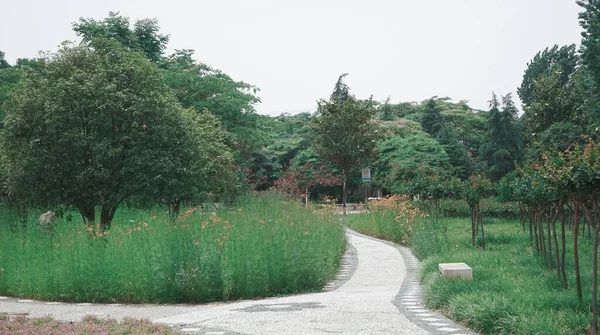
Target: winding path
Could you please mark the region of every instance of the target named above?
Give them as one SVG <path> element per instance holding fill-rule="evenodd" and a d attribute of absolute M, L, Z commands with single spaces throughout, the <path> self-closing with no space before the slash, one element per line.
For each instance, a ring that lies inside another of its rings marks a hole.
<path fill-rule="evenodd" d="M 408 249 L 362 235 L 349 230 L 347 234 L 352 251 L 346 255 L 337 283 L 330 283 L 326 292 L 257 300 L 197 305 L 113 305 L 51 303 L 0 297 L 0 312 L 33 316 L 51 315 L 59 320 L 78 320 L 87 315 L 120 319 L 124 317 L 145 318 L 155 322 L 169 324 L 189 334 L 332 334 L 444 334 L 463 335 L 472 333 L 439 315 L 424 308 L 420 297 L 419 286 L 411 276 L 418 263 Z"/>

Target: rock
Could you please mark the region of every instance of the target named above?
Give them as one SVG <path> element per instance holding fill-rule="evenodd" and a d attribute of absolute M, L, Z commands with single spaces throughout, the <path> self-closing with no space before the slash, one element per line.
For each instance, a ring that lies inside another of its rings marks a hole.
<path fill-rule="evenodd" d="M 56 221 L 56 216 L 54 212 L 50 211 L 49 211 L 40 215 L 39 221 L 39 225 L 43 226 L 52 227 L 55 225 Z"/>
<path fill-rule="evenodd" d="M 469 280 L 473 280 L 472 269 L 465 263 L 440 263 L 438 267 L 441 274 L 446 278 L 461 278 Z"/>

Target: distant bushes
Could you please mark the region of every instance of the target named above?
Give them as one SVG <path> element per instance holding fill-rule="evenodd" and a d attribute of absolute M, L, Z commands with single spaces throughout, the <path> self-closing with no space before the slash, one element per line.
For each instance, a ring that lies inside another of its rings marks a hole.
<path fill-rule="evenodd" d="M 520 212 L 518 202 L 500 202 L 495 199 L 497 198 L 485 198 L 481 200 L 481 213 L 483 217 L 504 218 L 510 218 L 514 219 L 519 218 Z M 440 201 L 440 210 L 441 216 L 448 217 L 469 217 L 470 213 L 468 204 L 465 200 L 445 199 Z M 417 206 L 421 208 L 423 207 L 422 202 L 417 202 Z"/>

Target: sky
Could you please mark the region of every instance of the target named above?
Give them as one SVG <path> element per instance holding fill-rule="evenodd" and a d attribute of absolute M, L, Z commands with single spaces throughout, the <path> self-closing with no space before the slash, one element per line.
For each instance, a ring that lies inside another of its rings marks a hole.
<path fill-rule="evenodd" d="M 147 18 L 158 18 L 162 33 L 171 35 L 167 53 L 180 49 L 195 49 L 195 59 L 228 73 L 234 79 L 258 86 L 261 103 L 256 106 L 257 113 L 273 115 L 314 111 L 318 100 L 329 96 L 338 77 L 344 73 L 349 73 L 345 81 L 354 96 L 382 101 L 390 97 L 392 103 L 422 101 L 433 96 L 450 97 L 453 101 L 468 100 L 470 107 L 486 110 L 493 91 L 500 96 L 511 92 L 515 95 L 528 62 L 537 52 L 555 44 L 580 44 L 581 38 L 577 15 L 580 11 L 574 0 L 304 0 L 202 0 L 198 1 L 114 0 L 93 1 L 89 0 L 0 0 L 0 49 L 10 63 L 21 57 L 35 57 L 40 50 L 56 51 L 63 40 L 79 40 L 71 29 L 71 23 L 82 17 L 100 20 L 108 16 L 108 11 L 117 11 L 133 20 Z"/>

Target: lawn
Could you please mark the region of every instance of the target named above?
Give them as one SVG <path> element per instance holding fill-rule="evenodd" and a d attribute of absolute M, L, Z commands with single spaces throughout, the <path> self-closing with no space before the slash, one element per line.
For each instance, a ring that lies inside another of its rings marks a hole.
<path fill-rule="evenodd" d="M 27 232 L 12 231 L 7 222 L 16 218 L 7 210 L 0 211 L 0 240 L 0 295 L 5 295 L 55 301 L 83 302 L 162 303 L 202 302 L 271 296 L 320 290 L 328 279 L 334 276 L 345 247 L 343 227 L 331 214 L 318 213 L 295 202 L 290 202 L 271 194 L 248 197 L 234 206 L 212 213 L 189 207 L 176 222 L 171 222 L 164 209 L 157 208 L 149 210 L 122 208 L 118 211 L 110 230 L 101 234 L 96 227 L 83 225 L 79 215 L 74 213 L 72 222 L 67 222 L 66 217 L 58 220 L 55 231 L 51 233 L 37 226 L 33 214 Z"/>
<path fill-rule="evenodd" d="M 409 231 L 394 220 L 394 212 L 385 216 L 375 213 L 349 217 L 349 225 L 360 231 L 408 245 L 422 262 L 420 268 L 420 277 L 424 290 L 424 298 L 427 306 L 433 308 L 483 334 L 586 334 L 591 322 L 590 302 L 591 296 L 591 241 L 587 237 L 580 240 L 580 251 L 584 297 L 583 302 L 579 302 L 574 287 L 574 277 L 571 245 L 568 244 L 566 269 L 569 276 L 569 290 L 565 291 L 555 272 L 549 272 L 543 262 L 531 247 L 528 234 L 524 233 L 518 221 L 495 219 L 484 219 L 486 236 L 486 251 L 472 247 L 470 239 L 470 220 L 466 218 L 444 218 L 436 225 L 431 218 L 418 218 Z M 442 279 L 438 271 L 438 263 L 465 262 L 473 268 L 474 281 Z"/>

